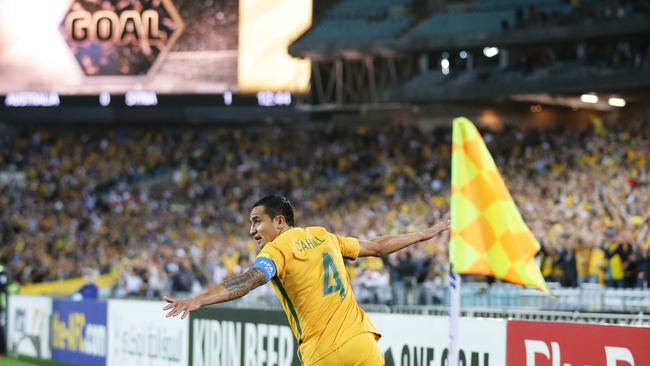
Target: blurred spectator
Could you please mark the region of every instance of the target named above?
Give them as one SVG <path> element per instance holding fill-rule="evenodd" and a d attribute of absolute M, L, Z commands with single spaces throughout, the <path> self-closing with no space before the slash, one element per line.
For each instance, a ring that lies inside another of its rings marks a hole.
<path fill-rule="evenodd" d="M 650 288 L 650 245 L 646 245 L 640 249 L 641 253 L 639 263 L 640 270 L 639 273 L 639 280 L 638 287 L 647 289 Z"/>
<path fill-rule="evenodd" d="M 560 277 L 559 282 L 564 287 L 576 287 L 578 282 L 577 279 L 577 272 L 576 255 L 574 247 L 570 244 L 567 244 L 559 249 L 559 255 L 557 259 L 557 264 L 556 264 L 559 268 Z"/>
<path fill-rule="evenodd" d="M 586 282 L 591 283 L 605 284 L 605 273 L 607 266 L 607 260 L 604 252 L 595 242 L 594 245 L 590 248 L 588 270 L 588 276 Z"/>
<path fill-rule="evenodd" d="M 180 263 L 179 269 L 172 278 L 172 285 L 171 290 L 175 293 L 192 293 L 193 283 L 195 279 L 194 274 L 191 269 L 187 262 Z"/>
<path fill-rule="evenodd" d="M 82 287 L 74 294 L 73 293 L 72 298 L 76 300 L 89 299 L 99 299 L 99 289 L 95 281 L 97 274 L 95 270 L 89 269 L 85 269 L 81 272 L 83 273 L 84 283 Z"/>

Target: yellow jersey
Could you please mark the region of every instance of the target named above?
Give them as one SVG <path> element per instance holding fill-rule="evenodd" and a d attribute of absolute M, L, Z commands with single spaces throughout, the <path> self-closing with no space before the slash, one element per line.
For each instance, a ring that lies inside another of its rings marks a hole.
<path fill-rule="evenodd" d="M 619 247 L 623 244 L 614 243 L 610 243 L 607 248 L 610 253 L 614 253 L 609 259 L 609 267 L 608 267 L 611 280 L 622 280 L 624 277 L 624 272 L 622 260 L 621 256 L 619 252 Z"/>
<path fill-rule="evenodd" d="M 604 269 L 607 264 L 607 259 L 604 252 L 599 248 L 592 248 L 590 254 L 589 258 L 588 273 L 589 276 L 598 276 L 600 284 L 604 281 L 600 281 L 605 277 Z"/>
<path fill-rule="evenodd" d="M 299 354 L 302 362 L 307 365 L 313 364 L 335 350 L 352 337 L 365 332 L 372 332 L 378 340 L 380 335 L 365 313 L 358 305 L 352 290 L 344 264 L 343 258 L 356 259 L 360 250 L 359 241 L 354 238 L 335 235 L 320 227 L 292 228 L 282 233 L 274 240 L 265 244 L 256 258 L 263 261 L 270 259 L 273 263 L 264 263 L 268 267 L 275 267 L 269 272 L 273 274 L 271 282 L 286 314 L 290 325 L 299 345 Z"/>

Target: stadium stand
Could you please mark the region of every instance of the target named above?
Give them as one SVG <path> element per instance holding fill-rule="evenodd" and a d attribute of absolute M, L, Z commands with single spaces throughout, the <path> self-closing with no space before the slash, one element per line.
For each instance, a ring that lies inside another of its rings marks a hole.
<path fill-rule="evenodd" d="M 514 13 L 510 10 L 497 10 L 495 11 L 490 11 L 434 14 L 409 33 L 409 36 L 415 38 L 420 37 L 445 36 L 455 34 L 471 32 L 497 32 L 501 30 L 501 25 L 503 21 L 514 23 Z"/>
<path fill-rule="evenodd" d="M 287 193 L 297 206 L 300 224 L 325 226 L 336 232 L 367 237 L 416 229 L 432 222 L 448 209 L 447 199 L 449 168 L 448 129 L 426 133 L 415 125 L 359 126 L 354 128 L 330 125 L 285 130 L 279 127 L 209 128 L 193 131 L 174 129 L 110 129 L 69 131 L 3 126 L 1 155 L 3 182 L 0 188 L 2 207 L 2 235 L 6 244 L 0 251 L 0 257 L 20 284 L 78 277 L 85 267 L 106 274 L 113 268 L 121 268 L 121 281 L 112 293 L 121 296 L 154 296 L 170 292 L 191 292 L 247 268 L 255 249 L 247 235 L 246 210 L 255 198 L 270 191 L 260 183 L 269 181 L 273 191 Z M 510 130 L 499 135 L 486 131 L 486 139 L 523 214 L 544 247 L 539 260 L 546 278 L 570 288 L 586 281 L 625 288 L 647 287 L 650 253 L 647 231 L 648 183 L 648 124 L 633 135 L 621 128 L 603 136 L 590 132 L 542 133 Z M 440 289 L 446 280 L 446 250 L 443 238 L 382 261 L 375 259 L 354 262 L 349 269 L 361 301 L 385 303 L 433 303 L 445 301 Z M 518 289 L 493 289 L 490 301 L 504 306 L 513 302 Z M 612 265 L 626 264 L 620 278 L 611 277 Z M 393 293 L 377 290 L 392 284 Z"/>
<path fill-rule="evenodd" d="M 307 42 L 316 42 L 346 39 L 352 35 L 355 41 L 365 41 L 380 40 L 393 37 L 399 34 L 415 21 L 413 16 L 402 16 L 400 17 L 390 17 L 383 20 L 375 21 L 364 19 L 340 19 L 328 20 L 321 22 L 320 26 L 307 34 L 303 39 Z"/>
<path fill-rule="evenodd" d="M 312 27 L 304 36 L 300 42 L 313 43 L 342 40 L 351 40 L 355 42 L 389 39 L 398 36 L 415 22 L 415 17 L 406 11 L 410 1 L 406 0 L 393 1 L 387 0 L 374 1 L 370 0 L 344 0 L 334 5 L 316 27 Z"/>
<path fill-rule="evenodd" d="M 367 41 L 371 39 L 381 43 L 386 47 L 398 49 L 422 50 L 421 39 L 450 39 L 455 36 L 462 37 L 446 43 L 459 46 L 478 35 L 484 43 L 491 40 L 493 45 L 504 41 L 498 38 L 515 35 L 513 31 L 519 31 L 532 28 L 542 32 L 541 27 L 558 26 L 574 27 L 614 19 L 632 19 L 639 16 L 647 16 L 650 10 L 646 4 L 635 2 L 609 2 L 587 1 L 568 2 L 559 0 L 494 1 L 484 0 L 458 4 L 451 3 L 441 7 L 417 7 L 415 2 L 404 0 L 393 2 L 383 0 L 376 2 L 365 0 L 344 0 L 335 4 L 320 21 L 315 24 L 289 48 L 294 53 L 326 49 L 336 50 L 337 45 L 356 45 L 363 50 L 369 49 Z M 337 31 L 337 27 L 357 31 L 361 34 Z M 572 38 L 570 34 L 560 34 L 562 38 Z M 365 32 L 377 32 L 375 36 L 371 36 Z M 523 39 L 519 43 L 525 44 L 527 40 Z M 554 31 L 555 36 L 562 32 Z M 321 42 L 328 42 L 324 46 Z"/>
<path fill-rule="evenodd" d="M 617 2 L 537 0 L 519 2 L 507 1 L 441 2 L 437 6 L 430 2 L 401 2 L 392 8 L 383 3 L 376 5 L 362 1 L 346 0 L 335 4 L 308 31 L 289 46 L 290 55 L 312 59 L 313 85 L 310 103 L 314 105 L 380 103 L 420 103 L 485 99 L 531 93 L 580 94 L 587 91 L 647 88 L 648 44 L 645 36 L 650 30 L 650 8 L 646 3 L 630 1 Z M 487 47 L 494 53 L 485 54 Z"/>
<path fill-rule="evenodd" d="M 374 17 L 380 17 L 389 15 L 390 11 L 396 9 L 401 9 L 409 5 L 410 0 L 344 0 L 337 3 L 327 14 L 327 18 L 361 18 L 366 19 Z"/>
<path fill-rule="evenodd" d="M 484 67 L 468 71 L 461 71 L 447 77 L 438 70 L 426 71 L 402 83 L 393 86 L 385 92 L 386 99 L 393 101 L 420 102 L 434 100 L 459 100 L 488 99 L 492 97 L 505 97 L 515 94 L 547 93 L 570 94 L 579 94 L 585 90 L 589 90 L 596 85 L 604 87 L 608 86 L 615 89 L 632 88 L 643 86 L 647 84 L 645 76 L 650 68 L 649 60 L 638 56 L 636 65 L 624 66 L 592 66 L 575 63 L 559 63 L 538 67 L 530 67 L 524 64 L 510 68 Z"/>

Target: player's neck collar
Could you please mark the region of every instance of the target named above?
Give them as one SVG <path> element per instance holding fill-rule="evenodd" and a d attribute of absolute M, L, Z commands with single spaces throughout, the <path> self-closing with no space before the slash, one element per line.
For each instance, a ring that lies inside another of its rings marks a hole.
<path fill-rule="evenodd" d="M 275 240 L 282 236 L 285 233 L 295 228 L 291 226 L 289 226 L 282 231 L 278 235 Z"/>

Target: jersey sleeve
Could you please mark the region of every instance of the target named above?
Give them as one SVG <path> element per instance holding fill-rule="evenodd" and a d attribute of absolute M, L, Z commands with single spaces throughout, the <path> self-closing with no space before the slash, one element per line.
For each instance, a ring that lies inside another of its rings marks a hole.
<path fill-rule="evenodd" d="M 359 240 L 353 237 L 345 237 L 334 234 L 332 234 L 336 240 L 338 244 L 341 251 L 342 256 L 346 258 L 352 259 L 356 259 L 358 256 L 360 251 L 360 247 Z"/>
<path fill-rule="evenodd" d="M 268 264 L 268 261 L 264 261 L 263 259 L 267 259 L 271 260 L 276 272 L 272 274 L 278 276 L 283 277 L 285 265 L 286 265 L 286 256 L 275 243 L 270 242 L 265 245 L 257 256 L 255 262 L 257 266 L 258 260 L 262 259 L 260 263 L 263 264 Z M 265 268 L 260 268 L 267 274 L 267 278 L 270 279 Z"/>

